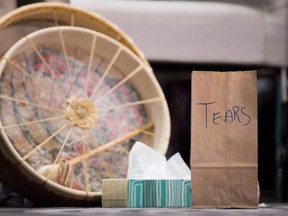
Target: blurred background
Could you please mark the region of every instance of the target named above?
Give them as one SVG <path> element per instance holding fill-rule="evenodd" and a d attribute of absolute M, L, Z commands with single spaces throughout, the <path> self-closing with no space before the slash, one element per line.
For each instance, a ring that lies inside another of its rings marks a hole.
<path fill-rule="evenodd" d="M 261 191 L 261 197 L 260 202 L 288 202 L 288 177 L 287 96 L 288 37 L 288 0 L 252 0 L 248 1 L 240 0 L 202 0 L 197 1 L 191 0 L 181 1 L 133 0 L 64 0 L 58 2 L 65 2 L 100 14 L 117 25 L 130 36 L 143 52 L 149 61 L 166 96 L 170 111 L 172 127 L 170 144 L 166 157 L 172 156 L 176 151 L 181 154 L 185 161 L 189 166 L 190 154 L 190 123 L 191 101 L 191 71 L 196 70 L 215 71 L 258 70 L 258 148 L 259 180 Z M 27 0 L 0 0 L 0 16 L 16 8 L 27 4 L 45 1 Z M 5 199 L 0 195 L 0 201 Z M 1 39 L 0 44 L 6 43 Z M 2 190 L 7 190 L 3 186 Z"/>

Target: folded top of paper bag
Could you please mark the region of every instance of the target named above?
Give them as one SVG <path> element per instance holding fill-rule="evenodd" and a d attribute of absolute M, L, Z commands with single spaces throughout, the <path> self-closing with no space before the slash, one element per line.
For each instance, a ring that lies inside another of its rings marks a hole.
<path fill-rule="evenodd" d="M 185 163 L 179 153 L 177 153 L 174 155 L 167 161 L 165 157 L 157 152 L 153 149 L 146 145 L 138 141 L 137 141 L 132 148 L 129 155 L 129 163 L 127 179 L 191 179 L 191 172 L 189 168 Z"/>

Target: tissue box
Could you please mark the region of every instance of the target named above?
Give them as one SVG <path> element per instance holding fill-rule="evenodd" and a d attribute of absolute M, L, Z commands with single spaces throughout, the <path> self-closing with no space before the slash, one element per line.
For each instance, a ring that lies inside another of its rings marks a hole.
<path fill-rule="evenodd" d="M 181 179 L 177 180 L 157 179 L 147 179 L 143 180 L 131 179 L 103 179 L 102 182 L 102 207 L 129 207 L 133 208 L 152 207 L 191 207 L 191 193 L 190 188 L 191 180 Z"/>

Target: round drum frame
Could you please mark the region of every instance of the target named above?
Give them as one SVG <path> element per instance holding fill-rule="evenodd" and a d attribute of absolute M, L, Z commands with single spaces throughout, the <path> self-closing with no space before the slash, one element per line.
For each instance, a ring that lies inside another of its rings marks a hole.
<path fill-rule="evenodd" d="M 46 64 L 45 59 L 39 51 L 38 47 L 49 43 L 48 38 L 57 35 L 59 36 L 59 45 L 62 49 L 66 59 L 66 64 L 69 64 L 67 59 L 68 47 L 78 43 L 82 47 L 90 53 L 89 62 L 93 62 L 93 53 L 97 52 L 102 55 L 109 63 L 102 76 L 103 80 L 113 65 L 125 73 L 123 78 L 115 85 L 109 93 L 116 89 L 124 83 L 129 81 L 135 88 L 141 97 L 141 100 L 125 104 L 119 104 L 118 107 L 124 107 L 138 105 L 144 105 L 148 118 L 148 123 L 142 127 L 136 128 L 130 133 L 109 142 L 107 146 L 113 147 L 116 144 L 125 141 L 125 139 L 143 132 L 154 137 L 151 146 L 164 155 L 168 147 L 170 132 L 170 119 L 168 107 L 163 93 L 150 67 L 130 50 L 122 44 L 103 34 L 83 28 L 62 26 L 47 28 L 34 32 L 14 44 L 4 56 L 0 63 L 0 75 L 3 76 L 3 72 L 8 65 L 21 73 L 25 73 L 31 76 L 28 72 L 13 60 L 13 57 L 20 52 L 25 52 L 30 50 L 36 52 L 41 61 Z M 26 155 L 20 155 L 15 148 L 7 135 L 5 130 L 12 126 L 4 125 L 0 121 L 2 138 L 0 145 L 0 170 L 2 181 L 16 191 L 39 202 L 48 205 L 75 206 L 101 206 L 101 192 L 84 191 L 73 189 L 59 184 L 49 179 L 48 177 L 41 174 L 30 165 L 26 161 L 29 156 L 38 149 L 45 145 L 46 140 L 35 147 Z M 0 100 L 5 100 L 12 101 L 16 103 L 25 104 L 38 107 L 41 105 L 0 94 Z M 91 150 L 92 153 L 80 155 L 76 161 L 80 161 L 96 154 L 96 150 Z M 81 127 L 78 123 L 66 118 L 67 122 L 66 127 Z M 103 40 L 98 51 L 95 47 L 95 38 Z M 105 43 L 114 45 L 117 49 L 106 49 Z M 67 114 L 68 107 L 63 111 Z M 153 132 L 147 130 L 152 128 L 154 128 Z M 65 140 L 61 149 L 64 149 Z M 138 74 L 140 78 L 136 78 Z"/>

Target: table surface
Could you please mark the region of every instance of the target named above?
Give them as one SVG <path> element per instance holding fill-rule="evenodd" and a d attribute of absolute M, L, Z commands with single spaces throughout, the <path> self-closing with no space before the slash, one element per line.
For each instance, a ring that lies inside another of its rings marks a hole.
<path fill-rule="evenodd" d="M 232 216 L 230 215 L 237 216 L 266 216 L 270 215 L 277 216 L 288 215 L 288 203 L 283 204 L 276 204 L 262 205 L 264 206 L 257 209 L 201 209 L 179 208 L 170 208 L 172 209 L 164 208 L 160 209 L 152 208 L 130 209 L 132 208 L 0 208 L 0 216 L 6 216 L 41 215 L 46 216 L 65 215 L 69 216 L 78 215 L 84 216 L 107 215 L 107 216 L 112 215 L 122 216 L 137 215 L 143 216 L 150 215 L 162 215 L 169 216 L 182 215 L 205 216 Z"/>

